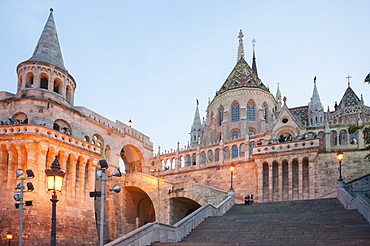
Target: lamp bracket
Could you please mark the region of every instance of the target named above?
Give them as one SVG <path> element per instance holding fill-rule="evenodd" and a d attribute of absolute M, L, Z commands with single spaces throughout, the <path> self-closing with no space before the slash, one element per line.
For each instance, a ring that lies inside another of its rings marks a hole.
<path fill-rule="evenodd" d="M 16 191 L 13 193 L 21 193 L 32 192 L 34 191 Z"/>

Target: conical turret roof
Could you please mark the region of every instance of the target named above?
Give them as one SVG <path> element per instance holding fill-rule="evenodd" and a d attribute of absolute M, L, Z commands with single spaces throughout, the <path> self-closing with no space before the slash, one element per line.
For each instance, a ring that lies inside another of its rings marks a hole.
<path fill-rule="evenodd" d="M 39 61 L 49 63 L 54 65 L 65 70 L 66 69 L 64 65 L 62 54 L 59 43 L 58 37 L 54 20 L 53 15 L 53 9 L 50 9 L 50 14 L 48 19 L 42 32 L 41 36 L 39 40 L 32 56 L 28 61 Z"/>

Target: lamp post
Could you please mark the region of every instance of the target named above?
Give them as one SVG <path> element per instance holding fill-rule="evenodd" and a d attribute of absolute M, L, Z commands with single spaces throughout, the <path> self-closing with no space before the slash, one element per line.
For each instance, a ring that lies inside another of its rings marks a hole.
<path fill-rule="evenodd" d="M 60 170 L 60 165 L 58 161 L 58 157 L 56 155 L 55 158 L 51 165 L 51 169 L 46 170 L 47 181 L 48 191 L 52 192 L 52 199 L 49 200 L 52 202 L 52 216 L 51 220 L 52 224 L 51 231 L 51 246 L 55 246 L 56 244 L 56 203 L 60 200 L 57 200 L 57 193 L 60 193 L 62 190 L 63 181 L 65 174 L 64 172 Z"/>
<path fill-rule="evenodd" d="M 235 168 L 234 164 L 232 163 L 229 168 L 231 176 L 230 191 L 234 191 L 233 186 L 233 175 Z"/>
<path fill-rule="evenodd" d="M 337 154 L 337 159 L 339 163 L 339 177 L 338 181 L 340 182 L 343 181 L 342 176 L 342 172 L 341 163 L 344 155 L 342 151 L 340 149 Z"/>
<path fill-rule="evenodd" d="M 10 231 L 5 235 L 7 240 L 8 240 L 8 246 L 10 246 L 10 240 L 14 239 L 13 238 L 13 233 L 12 235 Z"/>
<path fill-rule="evenodd" d="M 103 159 L 102 158 L 99 162 L 100 168 L 97 172 L 97 179 L 101 179 L 101 181 L 95 181 L 98 182 L 102 182 L 101 190 L 100 192 L 94 191 L 95 192 L 90 192 L 90 197 L 101 197 L 100 219 L 99 238 L 99 246 L 103 246 L 104 242 L 104 220 L 105 214 L 104 216 L 105 204 L 105 195 L 109 195 L 117 193 L 119 193 L 121 189 L 119 185 L 114 185 L 113 188 L 109 189 L 109 191 L 113 191 L 116 193 L 105 193 L 105 182 L 108 181 L 112 181 L 113 176 L 117 177 L 121 177 L 122 175 L 119 169 L 115 169 L 115 171 L 110 175 L 107 176 L 112 179 L 110 179 L 106 180 L 106 175 L 105 171 L 109 168 L 107 161 Z"/>
<path fill-rule="evenodd" d="M 13 193 L 17 193 L 14 196 L 14 200 L 18 201 L 20 203 L 15 203 L 15 209 L 19 208 L 20 210 L 19 231 L 19 246 L 22 246 L 22 241 L 23 235 L 22 237 L 23 231 L 23 206 L 24 204 L 27 206 L 32 206 L 32 201 L 27 201 L 24 203 L 24 193 L 28 192 L 32 192 L 34 189 L 33 184 L 30 182 L 27 183 L 27 191 L 23 190 L 25 189 L 24 182 L 25 180 L 29 180 L 35 177 L 35 176 L 32 170 L 26 170 L 26 172 L 25 172 L 21 169 L 17 169 L 16 172 L 16 180 L 20 180 L 21 182 L 17 184 L 16 188 L 15 186 L 16 191 Z"/>

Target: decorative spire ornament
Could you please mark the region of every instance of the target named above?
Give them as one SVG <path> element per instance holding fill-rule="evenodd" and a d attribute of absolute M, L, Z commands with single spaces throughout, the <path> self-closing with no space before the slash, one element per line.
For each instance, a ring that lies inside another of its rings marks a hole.
<path fill-rule="evenodd" d="M 237 58 L 237 63 L 240 59 L 244 59 L 244 49 L 243 38 L 244 36 L 242 31 L 241 29 L 238 36 L 239 40 L 239 44 Z"/>

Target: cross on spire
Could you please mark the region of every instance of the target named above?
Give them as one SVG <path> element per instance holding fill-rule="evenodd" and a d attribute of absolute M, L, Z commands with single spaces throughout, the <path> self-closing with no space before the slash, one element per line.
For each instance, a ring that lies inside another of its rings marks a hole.
<path fill-rule="evenodd" d="M 350 79 L 352 78 L 349 74 L 346 78 L 348 81 L 348 87 L 350 87 Z"/>

